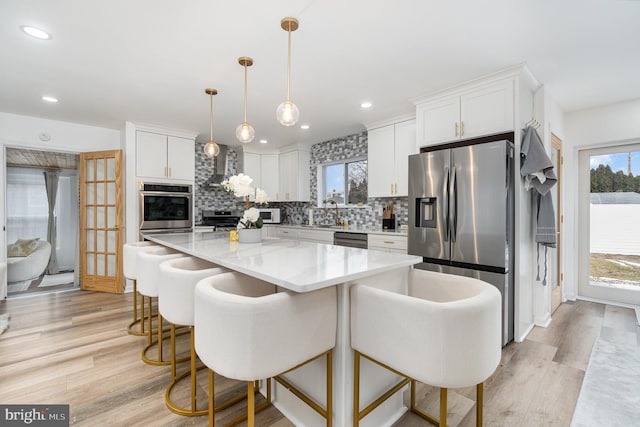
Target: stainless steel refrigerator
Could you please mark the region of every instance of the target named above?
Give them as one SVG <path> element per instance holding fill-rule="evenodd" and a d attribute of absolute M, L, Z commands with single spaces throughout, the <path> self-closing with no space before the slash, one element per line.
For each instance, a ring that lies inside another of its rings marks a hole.
<path fill-rule="evenodd" d="M 491 141 L 479 140 L 429 147 L 422 153 L 409 156 L 409 215 L 408 254 L 422 256 L 424 260 L 417 268 L 472 277 L 491 283 L 501 291 L 503 306 L 503 346 L 513 339 L 514 321 L 514 292 L 513 263 L 514 237 L 513 226 L 514 206 L 513 145 L 509 140 L 502 139 Z"/>

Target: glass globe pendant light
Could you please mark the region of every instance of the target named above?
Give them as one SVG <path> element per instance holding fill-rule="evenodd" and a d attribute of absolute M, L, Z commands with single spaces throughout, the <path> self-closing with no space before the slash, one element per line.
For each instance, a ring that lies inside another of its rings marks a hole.
<path fill-rule="evenodd" d="M 252 66 L 253 62 L 252 58 L 248 57 L 240 57 L 238 60 L 239 64 L 244 67 L 244 117 L 243 121 L 236 129 L 236 136 L 239 141 L 243 143 L 249 143 L 254 139 L 255 135 L 255 131 L 253 127 L 247 122 L 247 67 Z"/>
<path fill-rule="evenodd" d="M 276 112 L 277 118 L 280 123 L 285 126 L 291 126 L 295 125 L 299 117 L 299 111 L 297 106 L 290 100 L 290 78 L 291 56 L 291 32 L 297 30 L 299 26 L 298 20 L 291 17 L 286 17 L 281 20 L 281 26 L 288 34 L 288 48 L 287 71 L 287 96 L 284 102 L 279 105 Z"/>
<path fill-rule="evenodd" d="M 218 91 L 212 88 L 206 88 L 204 92 L 210 95 L 210 140 L 204 147 L 204 152 L 207 157 L 212 158 L 218 155 L 220 151 L 220 147 L 218 145 L 213 139 L 213 104 L 212 100 L 214 95 L 217 95 Z"/>

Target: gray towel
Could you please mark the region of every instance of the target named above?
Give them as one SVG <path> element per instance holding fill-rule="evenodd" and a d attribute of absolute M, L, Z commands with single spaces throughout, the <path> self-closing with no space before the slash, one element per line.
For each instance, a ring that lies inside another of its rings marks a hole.
<path fill-rule="evenodd" d="M 525 189 L 535 188 L 541 194 L 546 194 L 557 181 L 556 175 L 553 170 L 553 163 L 547 154 L 540 138 L 535 128 L 530 126 L 525 129 L 521 147 L 521 174 L 525 179 Z"/>
<path fill-rule="evenodd" d="M 544 272 L 542 278 L 542 285 L 546 287 L 547 281 L 547 277 L 548 267 L 547 263 L 548 259 L 548 248 L 555 248 L 557 243 L 556 238 L 556 231 L 555 216 L 552 197 L 550 191 L 542 195 L 536 192 L 534 196 L 537 200 L 536 232 L 537 252 L 538 265 L 537 266 L 537 275 L 536 280 L 540 280 L 539 250 L 540 246 L 544 246 Z"/>
<path fill-rule="evenodd" d="M 521 147 L 521 174 L 525 179 L 525 189 L 529 190 L 532 188 L 536 190 L 533 195 L 536 225 L 536 239 L 538 252 L 541 245 L 545 247 L 544 260 L 544 273 L 541 284 L 546 285 L 547 270 L 547 251 L 549 247 L 556 247 L 556 225 L 552 197 L 549 191 L 557 182 L 553 163 L 547 154 L 536 130 L 532 127 L 527 127 L 524 131 Z M 539 270 L 540 266 L 538 261 L 538 274 L 536 280 L 540 280 Z"/>

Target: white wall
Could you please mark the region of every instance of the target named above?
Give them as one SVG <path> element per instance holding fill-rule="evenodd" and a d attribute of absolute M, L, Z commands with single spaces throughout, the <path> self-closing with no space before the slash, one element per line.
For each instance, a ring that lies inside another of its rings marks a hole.
<path fill-rule="evenodd" d="M 565 169 L 563 191 L 564 196 L 565 214 L 564 234 L 567 247 L 566 251 L 564 271 L 565 296 L 569 299 L 575 299 L 578 295 L 578 231 L 579 211 L 573 207 L 578 206 L 578 150 L 618 144 L 640 140 L 640 99 L 572 112 L 565 115 L 564 163 Z"/>
<path fill-rule="evenodd" d="M 119 149 L 121 142 L 120 131 L 78 124 L 5 113 L 0 112 L 0 224 L 2 224 L 2 236 L 0 240 L 0 261 L 6 260 L 6 233 L 4 229 L 6 224 L 5 189 L 6 175 L 5 166 L 5 147 L 14 147 L 75 153 L 105 150 Z M 6 294 L 6 287 L 2 286 L 0 290 L 0 298 L 4 298 Z M 44 133 L 50 137 L 50 141 L 42 141 L 39 136 Z"/>

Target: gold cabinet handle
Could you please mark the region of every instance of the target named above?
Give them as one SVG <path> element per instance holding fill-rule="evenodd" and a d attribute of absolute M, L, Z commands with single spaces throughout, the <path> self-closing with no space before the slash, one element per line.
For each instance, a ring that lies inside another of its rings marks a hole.
<path fill-rule="evenodd" d="M 168 169 L 169 176 L 172 176 L 172 171 L 170 167 Z"/>
<path fill-rule="evenodd" d="M 388 244 L 392 244 L 396 243 L 394 241 L 384 240 L 383 243 Z"/>
<path fill-rule="evenodd" d="M 461 121 L 461 136 L 464 136 L 464 123 L 465 122 Z"/>
<path fill-rule="evenodd" d="M 390 194 L 393 194 L 393 184 L 390 184 Z"/>
<path fill-rule="evenodd" d="M 394 186 L 394 194 L 397 194 L 397 183 L 395 183 Z"/>
<path fill-rule="evenodd" d="M 457 137 L 459 136 L 458 131 L 458 122 L 455 122 L 455 136 Z"/>
<path fill-rule="evenodd" d="M 167 176 L 167 167 L 165 167 L 164 170 L 164 176 Z"/>

